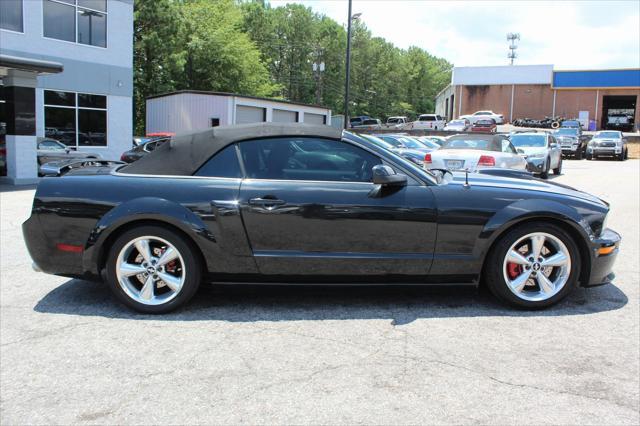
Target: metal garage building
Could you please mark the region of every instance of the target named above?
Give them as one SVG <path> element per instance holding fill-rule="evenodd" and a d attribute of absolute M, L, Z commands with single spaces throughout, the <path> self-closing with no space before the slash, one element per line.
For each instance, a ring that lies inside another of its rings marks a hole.
<path fill-rule="evenodd" d="M 541 119 L 547 116 L 562 116 L 566 118 L 582 118 L 586 121 L 593 120 L 597 129 L 605 128 L 609 113 L 623 113 L 635 117 L 636 127 L 640 121 L 640 109 L 637 104 L 640 93 L 640 69 L 590 70 L 580 70 L 574 71 L 554 70 L 552 65 L 524 65 L 520 66 L 454 67 L 451 84 L 436 96 L 436 113 L 445 116 L 449 119 L 481 110 L 492 110 L 503 115 L 507 121 L 523 118 Z"/>
<path fill-rule="evenodd" d="M 146 133 L 162 132 L 181 133 L 201 130 L 221 125 L 261 122 L 298 122 L 331 125 L 331 110 L 321 106 L 220 92 L 190 91 L 178 91 L 149 97 L 146 101 Z"/>

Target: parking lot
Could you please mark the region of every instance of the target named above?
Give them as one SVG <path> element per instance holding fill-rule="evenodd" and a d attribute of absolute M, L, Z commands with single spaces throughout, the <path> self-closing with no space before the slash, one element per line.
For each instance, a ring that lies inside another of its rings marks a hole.
<path fill-rule="evenodd" d="M 29 214 L 34 190 L 6 187 L 1 189 L 0 288 L 0 424 L 72 423 L 91 424 L 230 424 L 342 424 L 507 423 L 548 424 L 640 424 L 639 282 L 640 278 L 640 161 L 569 161 L 564 162 L 564 174 L 552 180 L 594 193 L 612 204 L 608 225 L 622 234 L 623 240 L 615 271 L 618 277 L 612 285 L 575 292 L 567 301 L 543 312 L 521 312 L 501 306 L 483 290 L 450 288 L 398 287 L 321 288 L 249 287 L 202 288 L 188 308 L 166 316 L 140 316 L 117 304 L 103 285 L 34 273 L 19 228 Z"/>

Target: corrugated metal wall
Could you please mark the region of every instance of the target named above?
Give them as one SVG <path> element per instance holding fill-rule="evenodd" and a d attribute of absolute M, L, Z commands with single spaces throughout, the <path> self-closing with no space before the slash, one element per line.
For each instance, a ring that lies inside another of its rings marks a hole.
<path fill-rule="evenodd" d="M 174 95 L 148 99 L 146 105 L 146 132 L 170 132 L 179 133 L 206 129 L 211 126 L 211 118 L 219 118 L 221 125 L 228 124 L 228 106 L 231 98 L 223 96 L 184 93 Z"/>

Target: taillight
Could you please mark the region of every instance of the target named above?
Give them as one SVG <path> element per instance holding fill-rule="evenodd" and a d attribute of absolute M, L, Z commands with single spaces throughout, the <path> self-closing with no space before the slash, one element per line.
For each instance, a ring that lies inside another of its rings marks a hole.
<path fill-rule="evenodd" d="M 492 156 L 485 155 L 481 155 L 479 160 L 478 162 L 478 166 L 495 166 L 495 158 Z"/>
<path fill-rule="evenodd" d="M 427 153 L 424 158 L 424 163 L 432 163 L 432 158 L 430 153 Z"/>
<path fill-rule="evenodd" d="M 120 161 L 126 162 L 126 157 L 125 153 L 123 153 L 120 158 Z"/>

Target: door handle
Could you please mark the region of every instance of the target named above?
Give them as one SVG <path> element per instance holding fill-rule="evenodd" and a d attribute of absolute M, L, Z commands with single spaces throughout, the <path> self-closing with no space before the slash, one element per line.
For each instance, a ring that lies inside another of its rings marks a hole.
<path fill-rule="evenodd" d="M 275 197 L 266 196 L 262 198 L 252 198 L 248 201 L 250 205 L 259 206 L 265 206 L 263 207 L 281 205 L 285 204 L 285 202 L 286 201 L 275 198 Z"/>

